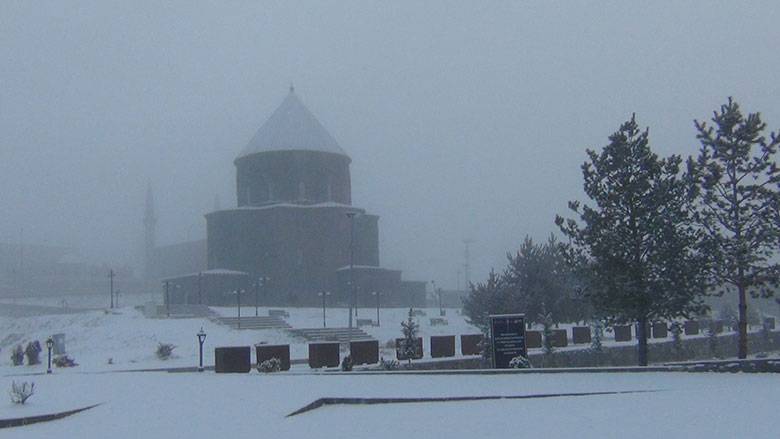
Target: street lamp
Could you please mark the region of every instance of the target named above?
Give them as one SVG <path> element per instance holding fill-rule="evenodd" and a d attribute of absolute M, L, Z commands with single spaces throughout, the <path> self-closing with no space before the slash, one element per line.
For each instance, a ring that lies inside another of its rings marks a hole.
<path fill-rule="evenodd" d="M 201 326 L 200 330 L 197 334 L 197 336 L 199 344 L 199 363 L 198 372 L 203 372 L 204 368 L 203 367 L 203 345 L 205 341 L 206 335 L 206 334 Z"/>
<path fill-rule="evenodd" d="M 46 341 L 46 345 L 48 350 L 48 363 L 47 374 L 51 374 L 52 372 L 52 350 L 54 343 L 52 336 L 48 337 Z"/>
<path fill-rule="evenodd" d="M 259 291 L 260 287 L 265 288 L 266 284 L 271 278 L 265 276 L 261 276 L 254 284 L 255 288 L 255 313 L 256 317 L 259 316 L 258 308 L 259 304 Z"/>
<path fill-rule="evenodd" d="M 240 298 L 242 293 L 245 292 L 243 289 L 238 289 L 233 292 L 236 294 L 237 300 L 237 310 L 238 314 L 237 315 L 238 319 L 237 324 L 238 329 L 241 329 L 241 302 Z"/>
<path fill-rule="evenodd" d="M 165 301 L 166 311 L 167 317 L 170 317 L 170 297 L 169 295 L 170 281 L 165 280 L 167 281 L 164 281 L 165 291 Z M 176 284 L 174 286 L 175 289 L 180 289 L 182 285 Z"/>
<path fill-rule="evenodd" d="M 380 306 L 380 299 L 381 293 L 377 291 L 375 291 L 371 293 L 371 295 L 376 297 L 376 308 L 377 326 L 380 326 L 380 318 L 379 314 Z"/>
<path fill-rule="evenodd" d="M 354 219 L 357 214 L 354 210 L 345 214 L 350 220 L 350 273 L 349 282 L 351 293 L 349 320 L 349 328 L 351 329 L 353 326 L 352 309 L 355 308 L 355 317 L 357 317 L 357 302 L 356 291 L 354 281 Z"/>
<path fill-rule="evenodd" d="M 326 291 L 322 291 L 324 292 L 319 292 L 317 295 L 321 297 L 322 299 L 323 325 L 323 328 L 327 327 L 326 326 L 326 297 L 331 295 L 331 293 Z"/>
<path fill-rule="evenodd" d="M 110 308 L 113 309 L 114 307 L 114 281 L 115 273 L 112 268 L 111 270 L 110 268 L 109 273 L 110 289 L 109 288 L 110 294 Z"/>
<path fill-rule="evenodd" d="M 440 316 L 444 316 L 445 314 L 442 305 L 442 292 L 441 288 L 437 289 L 436 284 L 434 280 L 431 281 L 431 282 L 433 290 L 433 293 L 438 296 L 438 300 Z"/>

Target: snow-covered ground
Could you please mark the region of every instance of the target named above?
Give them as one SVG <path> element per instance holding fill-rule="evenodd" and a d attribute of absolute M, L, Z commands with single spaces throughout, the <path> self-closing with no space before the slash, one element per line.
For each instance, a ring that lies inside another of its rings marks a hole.
<path fill-rule="evenodd" d="M 776 415 L 780 382 L 774 374 L 719 374 L 665 373 L 474 375 L 356 375 L 325 373 L 306 375 L 230 375 L 152 372 L 134 373 L 57 374 L 22 378 L 35 381 L 38 391 L 24 408 L 0 400 L 0 418 L 27 416 L 103 402 L 98 408 L 57 421 L 2 430 L 2 438 L 61 438 L 239 438 L 260 437 L 283 438 L 332 438 L 365 437 L 374 439 L 408 437 L 483 438 L 529 437 L 616 438 L 780 438 L 780 420 Z M 329 406 L 289 418 L 284 416 L 321 397 L 422 397 L 537 394 L 628 390 L 660 390 L 655 393 L 463 402 L 447 402 L 360 406 Z M 0 387 L 9 388 L 12 377 L 0 378 Z"/>
<path fill-rule="evenodd" d="M 65 333 L 67 353 L 79 363 L 78 371 L 103 371 L 150 368 L 193 366 L 197 364 L 198 350 L 196 334 L 202 327 L 208 335 L 204 347 L 204 361 L 206 365 L 213 364 L 214 346 L 251 346 L 258 343 L 290 344 L 292 359 L 305 359 L 308 355 L 307 341 L 293 336 L 283 330 L 234 330 L 205 318 L 169 319 L 152 319 L 144 317 L 141 312 L 129 305 L 113 310 L 102 309 L 69 314 L 11 317 L 0 315 L 0 374 L 41 371 L 43 366 L 25 366 L 14 368 L 10 367 L 10 350 L 17 344 L 24 344 L 32 340 L 44 341 L 50 334 Z M 430 325 L 430 319 L 438 317 L 438 308 L 424 309 L 426 316 L 417 317 L 424 342 L 425 357 L 430 358 L 429 336 L 434 335 L 453 335 L 474 334 L 479 332 L 455 309 L 446 309 L 447 326 Z M 363 330 L 380 342 L 382 357 L 391 358 L 395 355 L 391 340 L 401 336 L 400 323 L 407 317 L 408 309 L 380 309 L 380 326 L 362 326 Z M 291 317 L 284 319 L 295 328 L 322 328 L 322 308 L 285 308 Z M 327 327 L 347 327 L 349 313 L 343 308 L 327 308 L 326 313 Z M 153 354 L 159 342 L 175 344 L 174 357 L 165 361 L 160 360 Z M 376 309 L 360 308 L 358 317 L 376 320 Z M 226 316 L 236 316 L 236 308 L 213 308 L 216 313 Z M 604 345 L 632 345 L 636 342 L 615 343 L 610 332 L 604 338 Z M 242 307 L 242 316 L 254 316 L 254 307 Z M 456 355 L 460 354 L 460 339 L 456 336 Z M 269 308 L 260 307 L 259 315 L 267 315 Z M 579 349 L 583 347 L 570 345 L 567 349 Z M 294 367 L 307 369 L 306 364 Z"/>

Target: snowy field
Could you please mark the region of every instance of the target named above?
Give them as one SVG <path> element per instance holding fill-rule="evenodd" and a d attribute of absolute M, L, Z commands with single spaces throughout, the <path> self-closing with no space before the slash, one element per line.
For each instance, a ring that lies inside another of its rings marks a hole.
<path fill-rule="evenodd" d="M 409 437 L 484 438 L 528 437 L 615 438 L 780 438 L 780 420 L 777 416 L 777 396 L 780 392 L 780 382 L 775 375 L 670 373 L 467 375 L 351 375 L 338 373 L 261 375 L 255 372 L 248 375 L 230 375 L 152 372 L 148 373 L 86 373 L 25 377 L 36 382 L 37 391 L 27 406 L 13 406 L 8 402 L 0 402 L 0 418 L 26 416 L 100 403 L 97 408 L 61 420 L 0 431 L 2 438 L 240 438 L 259 437 L 282 438 L 335 438 L 362 437 L 375 439 Z M 359 406 L 327 406 L 291 418 L 284 416 L 321 397 L 422 397 L 536 394 L 628 390 L 659 390 L 655 393 L 463 402 L 446 402 Z M 8 388 L 13 377 L 2 377 L 0 387 Z"/>
<path fill-rule="evenodd" d="M 69 314 L 12 317 L 0 314 L 0 374 L 41 371 L 43 366 L 25 366 L 14 368 L 10 366 L 10 350 L 17 344 L 25 344 L 32 340 L 44 341 L 50 334 L 65 333 L 67 353 L 79 363 L 78 372 L 113 371 L 117 370 L 197 366 L 198 348 L 195 334 L 202 328 L 208 334 L 204 348 L 204 363 L 212 366 L 214 348 L 220 346 L 251 346 L 258 343 L 279 344 L 290 344 L 292 358 L 302 360 L 308 357 L 307 340 L 291 336 L 286 330 L 235 330 L 206 318 L 166 319 L 152 319 L 144 317 L 141 312 L 128 305 L 114 310 L 101 309 Z M 425 358 L 430 359 L 429 336 L 434 335 L 459 335 L 480 333 L 455 309 L 446 309 L 447 326 L 432 326 L 429 319 L 438 317 L 438 308 L 427 308 L 425 316 L 417 317 L 424 343 Z M 380 355 L 388 359 L 396 356 L 391 341 L 401 336 L 400 323 L 406 319 L 408 310 L 402 308 L 380 309 L 380 326 L 364 326 L 360 328 L 380 342 Z M 285 319 L 294 328 L 322 328 L 322 308 L 285 308 L 291 316 Z M 327 327 L 346 327 L 348 323 L 347 310 L 343 308 L 328 308 L 326 312 Z M 170 343 L 176 345 L 173 358 L 164 361 L 157 358 L 154 353 L 158 343 Z M 225 316 L 236 316 L 236 307 L 212 308 L 218 314 Z M 605 333 L 604 345 L 634 345 L 636 341 L 615 343 L 611 333 Z M 376 319 L 376 309 L 360 308 L 358 317 Z M 254 307 L 242 307 L 242 316 L 254 316 Z M 460 339 L 456 336 L 456 355 L 460 355 Z M 588 345 L 570 346 L 559 350 L 580 349 Z M 294 369 L 309 370 L 307 365 L 295 365 Z M 269 309 L 261 307 L 258 314 L 267 315 Z M 657 343 L 666 340 L 650 340 Z"/>

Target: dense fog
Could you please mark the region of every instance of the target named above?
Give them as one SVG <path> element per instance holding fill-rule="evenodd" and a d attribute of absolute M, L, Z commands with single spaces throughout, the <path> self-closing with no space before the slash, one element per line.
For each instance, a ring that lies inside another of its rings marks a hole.
<path fill-rule="evenodd" d="M 777 43 L 780 39 L 775 2 L 653 2 L 649 4 L 574 2 L 455 3 L 451 2 L 92 2 L 2 2 L 0 13 L 0 241 L 74 246 L 85 260 L 98 264 L 137 264 L 142 244 L 144 196 L 150 184 L 157 204 L 159 243 L 166 244 L 205 237 L 204 214 L 213 209 L 217 197 L 223 208 L 236 205 L 234 159 L 285 96 L 290 85 L 351 157 L 353 202 L 380 216 L 381 265 L 404 270 L 406 278 L 435 281 L 448 289 L 463 283 L 464 239 L 471 240 L 472 280 L 482 280 L 490 268 L 504 266 L 506 252 L 516 249 L 526 234 L 541 240 L 555 230 L 553 215 L 565 212 L 567 200 L 582 198 L 580 165 L 585 159 L 585 148 L 601 148 L 613 131 L 635 111 L 641 125 L 650 127 L 652 147 L 661 154 L 696 154 L 694 118 L 707 118 L 731 95 L 749 112 L 761 111 L 771 130 L 780 127 Z"/>

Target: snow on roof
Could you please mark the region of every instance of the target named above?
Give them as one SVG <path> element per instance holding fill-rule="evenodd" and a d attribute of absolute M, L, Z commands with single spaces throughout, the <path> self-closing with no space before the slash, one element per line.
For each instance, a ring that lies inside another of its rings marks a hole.
<path fill-rule="evenodd" d="M 202 271 L 189 273 L 172 276 L 161 279 L 162 281 L 190 277 L 194 277 L 200 275 L 241 275 L 245 276 L 249 274 L 247 272 L 225 269 L 210 269 L 208 270 L 204 270 Z"/>
<path fill-rule="evenodd" d="M 305 209 L 328 208 L 348 208 L 362 214 L 365 213 L 363 209 L 354 208 L 353 206 L 346 204 L 334 202 L 322 202 L 324 203 L 306 204 L 284 203 L 278 203 L 259 206 L 241 206 L 230 210 L 263 210 L 277 208 L 298 208 Z"/>
<path fill-rule="evenodd" d="M 377 266 L 361 265 L 353 265 L 353 268 L 357 270 L 365 269 L 374 270 L 393 271 L 397 271 L 399 270 L 395 270 Z M 348 265 L 337 269 L 336 271 L 340 271 L 349 270 L 350 266 Z"/>
<path fill-rule="evenodd" d="M 302 150 L 328 152 L 347 156 L 334 138 L 301 101 L 295 93 L 294 88 L 290 86 L 290 92 L 281 104 L 260 128 L 238 157 L 242 157 L 261 152 Z"/>

